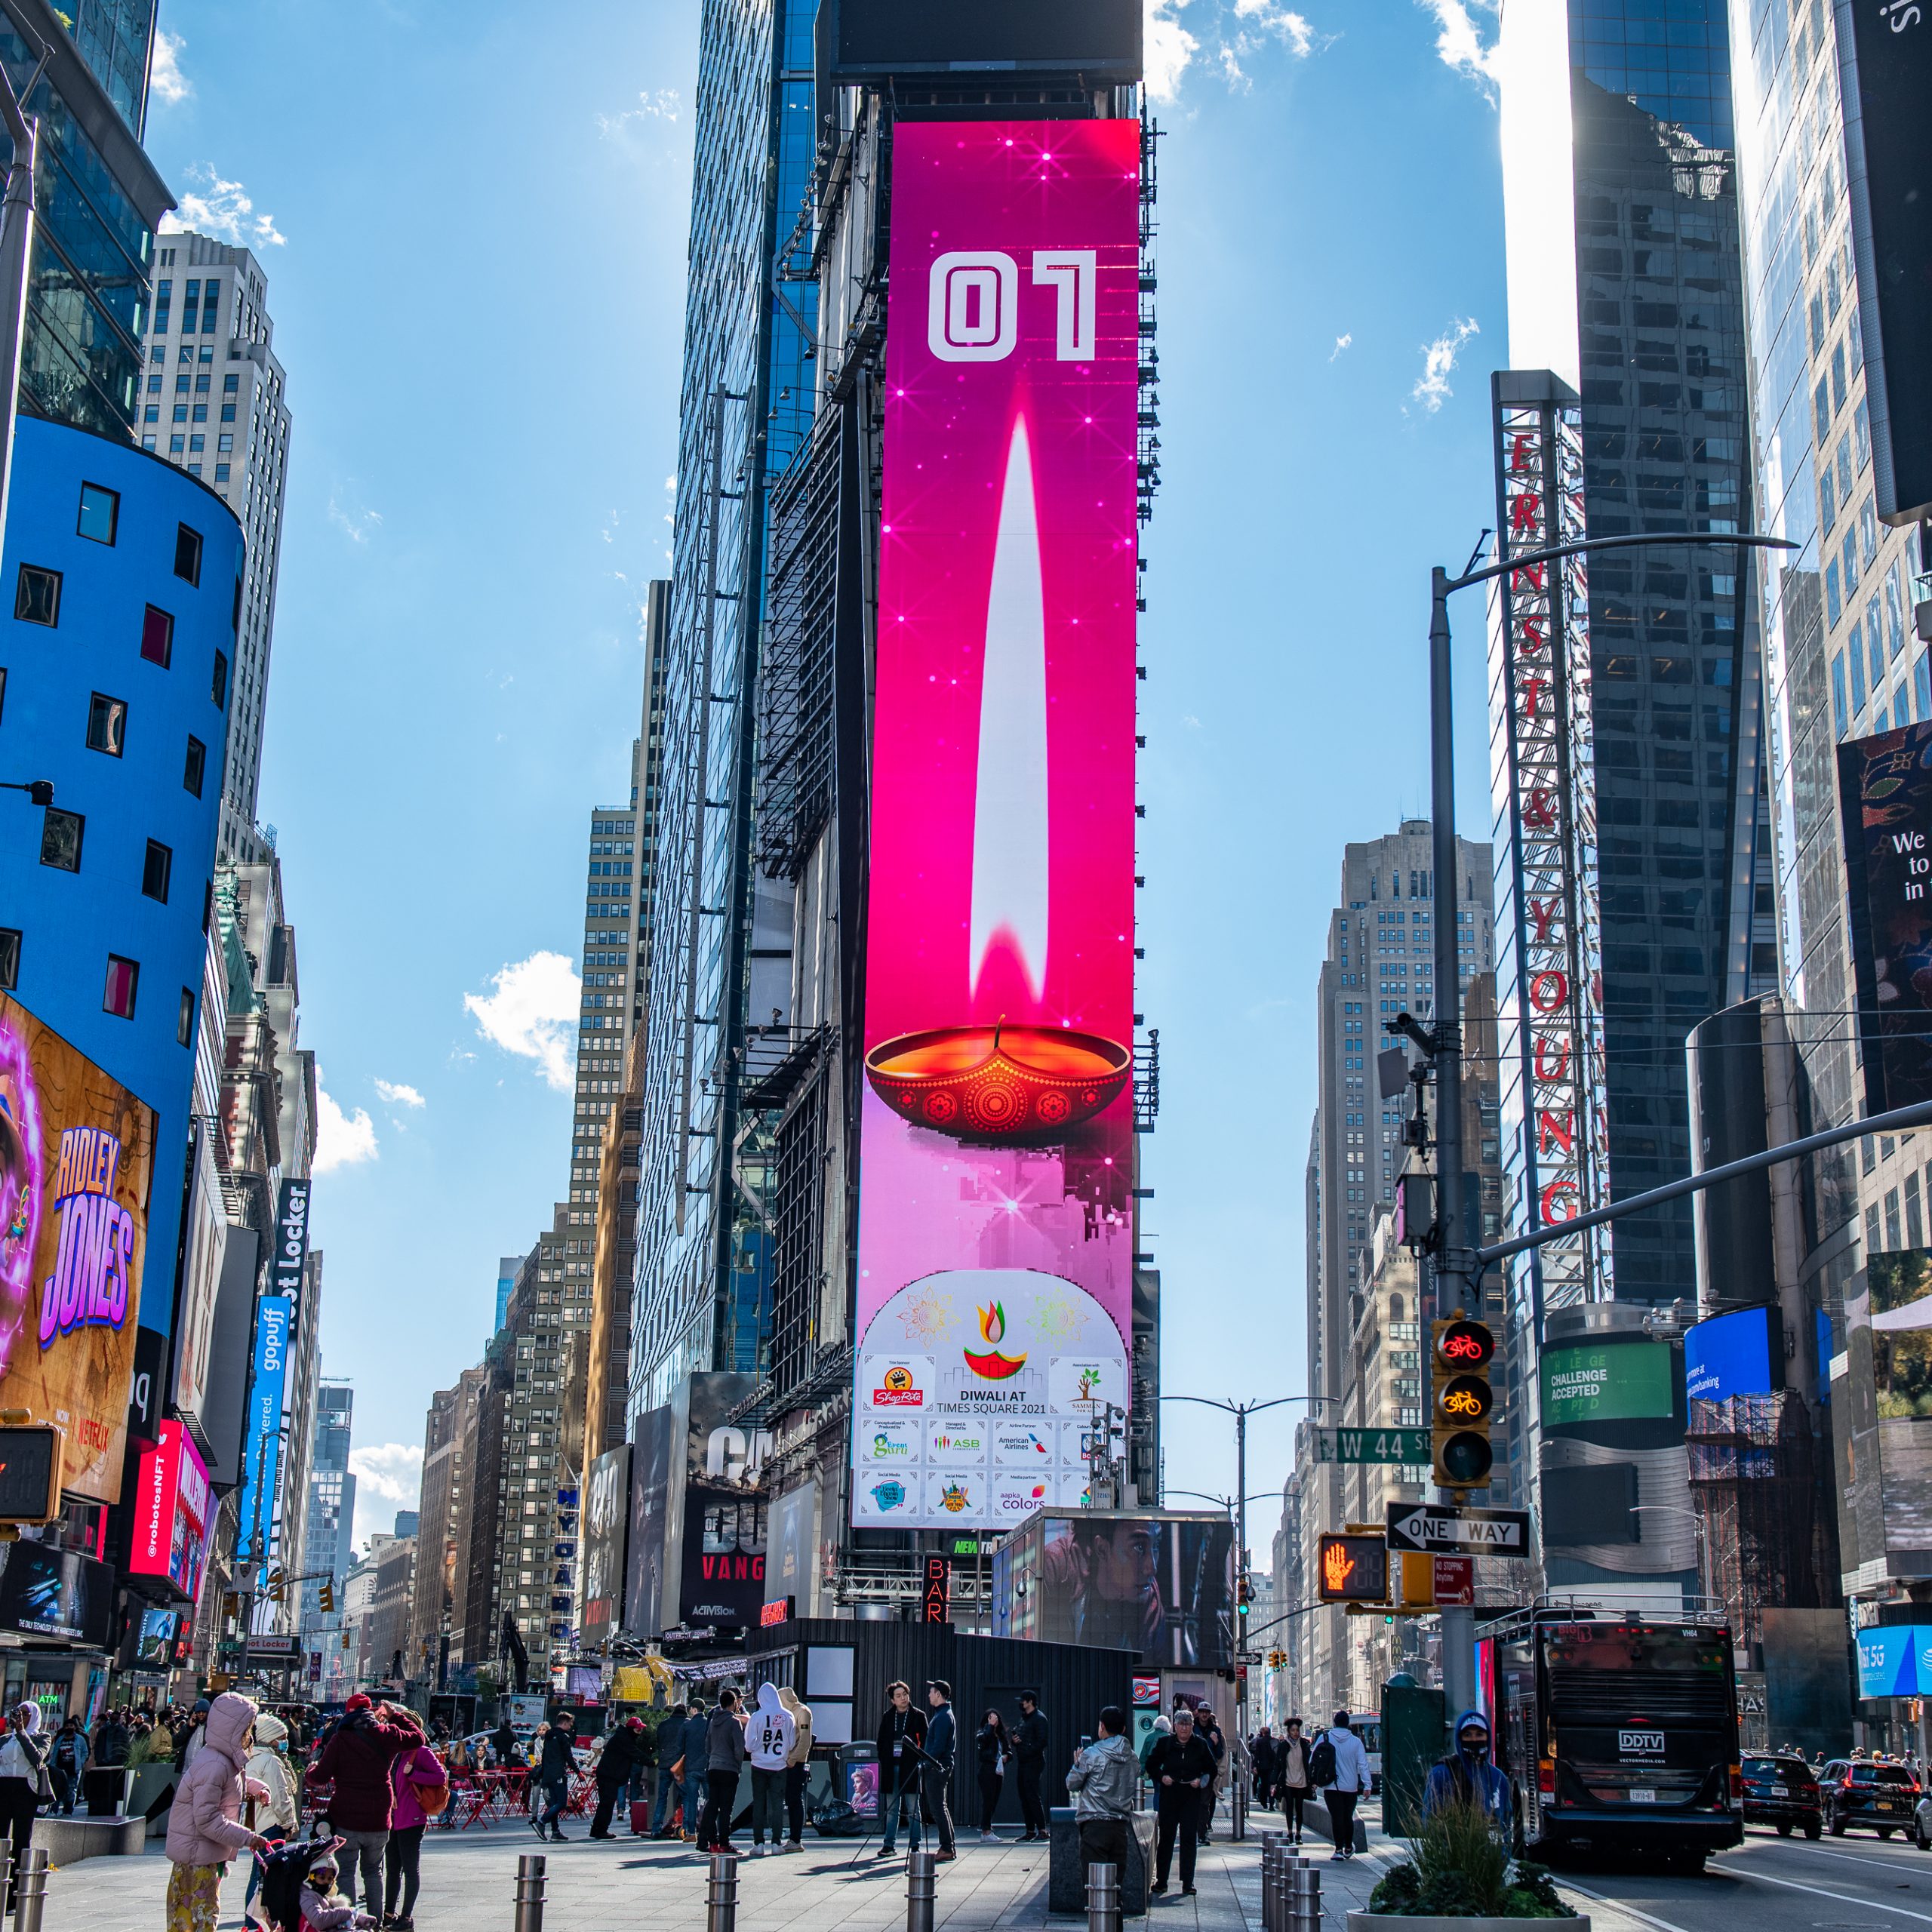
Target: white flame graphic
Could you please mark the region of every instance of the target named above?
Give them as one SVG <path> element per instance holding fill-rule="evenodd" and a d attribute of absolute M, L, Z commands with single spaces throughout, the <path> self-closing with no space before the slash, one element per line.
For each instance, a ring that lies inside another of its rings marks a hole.
<path fill-rule="evenodd" d="M 1001 499 L 986 619 L 977 786 L 970 952 L 975 987 L 995 942 L 1004 940 L 1016 952 L 1036 1000 L 1044 983 L 1048 929 L 1048 831 L 1044 627 L 1041 551 L 1029 441 L 1023 417 L 1015 422 Z"/>

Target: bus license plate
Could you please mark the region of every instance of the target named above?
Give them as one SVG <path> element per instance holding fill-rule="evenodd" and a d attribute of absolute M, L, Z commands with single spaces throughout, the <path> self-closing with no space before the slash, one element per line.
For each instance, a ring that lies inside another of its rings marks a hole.
<path fill-rule="evenodd" d="M 1895 1808 L 1891 1801 L 1875 1801 L 1875 1809 L 1884 1811 L 1890 1811 Z"/>
<path fill-rule="evenodd" d="M 1637 1803 L 1654 1803 L 1657 1801 L 1657 1794 L 1655 1790 L 1647 1788 L 1632 1787 L 1628 1793 L 1631 1801 Z"/>

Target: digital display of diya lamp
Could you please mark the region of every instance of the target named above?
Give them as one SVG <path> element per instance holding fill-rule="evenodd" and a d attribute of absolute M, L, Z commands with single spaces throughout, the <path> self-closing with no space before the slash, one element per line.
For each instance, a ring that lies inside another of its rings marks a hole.
<path fill-rule="evenodd" d="M 897 1113 L 909 1121 L 962 1138 L 1006 1142 L 1057 1135 L 1100 1114 L 1124 1089 L 1132 1069 L 1129 1050 L 1095 1033 L 1009 1023 L 997 1023 L 931 1029 L 899 1036 L 878 1044 L 866 1058 L 866 1072 L 874 1091 Z"/>

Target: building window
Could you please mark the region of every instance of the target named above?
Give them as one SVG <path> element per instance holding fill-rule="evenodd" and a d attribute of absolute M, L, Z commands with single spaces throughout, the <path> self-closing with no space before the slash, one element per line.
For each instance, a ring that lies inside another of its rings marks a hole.
<path fill-rule="evenodd" d="M 185 404 L 178 404 L 174 406 L 171 420 L 177 423 L 186 423 L 188 420 L 188 405 Z"/>
<path fill-rule="evenodd" d="M 174 620 L 172 615 L 151 605 L 146 606 L 140 645 L 141 658 L 165 669 L 171 665 Z"/>
<path fill-rule="evenodd" d="M 223 392 L 226 395 L 234 395 L 238 393 L 238 374 L 232 373 L 223 375 Z"/>
<path fill-rule="evenodd" d="M 171 435 L 170 440 L 170 454 L 180 455 L 185 451 L 186 440 L 184 434 Z"/>
<path fill-rule="evenodd" d="M 186 524 L 178 525 L 174 574 L 194 586 L 199 586 L 203 544 L 202 535 Z"/>
<path fill-rule="evenodd" d="M 18 929 L 0 928 L 0 990 L 12 991 L 17 989 L 22 935 Z"/>
<path fill-rule="evenodd" d="M 115 544 L 118 525 L 118 494 L 103 486 L 84 482 L 81 488 L 77 530 L 79 536 L 109 546 Z"/>
<path fill-rule="evenodd" d="M 200 454 L 204 452 L 205 448 L 205 435 L 201 433 L 195 433 L 189 435 L 189 447 L 190 454 Z"/>
<path fill-rule="evenodd" d="M 127 705 L 124 701 L 95 692 L 91 697 L 86 740 L 88 748 L 118 758 L 124 755 Z"/>
<path fill-rule="evenodd" d="M 109 955 L 103 1000 L 103 1010 L 113 1015 L 130 1020 L 134 1018 L 139 973 L 138 963 L 117 955 Z"/>
<path fill-rule="evenodd" d="M 147 435 L 142 438 L 141 446 L 145 451 L 152 452 L 156 451 L 158 440 L 156 435 Z"/>
<path fill-rule="evenodd" d="M 22 565 L 17 579 L 16 620 L 54 627 L 57 626 L 63 580 L 62 573 L 41 567 Z"/>
<path fill-rule="evenodd" d="M 1831 422 L 1831 414 L 1826 380 L 1821 376 L 1814 390 L 1814 423 L 1818 446 L 1822 449 L 1829 436 Z"/>
<path fill-rule="evenodd" d="M 1843 605 L 1838 563 L 1835 558 L 1827 562 L 1825 574 L 1828 623 L 1835 626 L 1839 622 L 1842 614 Z"/>
<path fill-rule="evenodd" d="M 230 480 L 231 466 L 227 462 L 218 462 L 215 466 L 215 481 L 218 482 L 226 482 Z"/>
<path fill-rule="evenodd" d="M 183 987 L 181 990 L 177 1020 L 177 1043 L 185 1048 L 189 1045 L 193 1036 L 195 1008 L 195 995 L 192 989 Z"/>
<path fill-rule="evenodd" d="M 1828 457 L 1819 472 L 1818 485 L 1821 528 L 1829 531 L 1835 523 L 1837 511 L 1837 500 L 1830 461 Z"/>
<path fill-rule="evenodd" d="M 224 402 L 221 407 L 220 419 L 223 423 L 232 423 L 236 420 L 236 405 L 230 402 Z"/>
<path fill-rule="evenodd" d="M 163 903 L 168 902 L 171 874 L 172 848 L 158 841 L 151 839 L 147 841 L 144 864 L 142 890 L 143 895 Z"/>
<path fill-rule="evenodd" d="M 206 748 L 202 742 L 191 734 L 187 738 L 183 781 L 184 787 L 198 799 L 202 795 L 206 764 Z"/>
<path fill-rule="evenodd" d="M 151 405 L 146 407 L 143 412 L 143 421 L 147 423 L 158 423 L 159 418 L 159 410 L 158 406 Z"/>
<path fill-rule="evenodd" d="M 40 861 L 42 865 L 76 873 L 80 870 L 85 820 L 82 814 L 50 806 L 45 808 Z"/>
<path fill-rule="evenodd" d="M 228 688 L 229 660 L 225 654 L 218 651 L 215 653 L 211 688 L 213 701 L 219 709 L 226 707 Z"/>
<path fill-rule="evenodd" d="M 218 435 L 217 447 L 219 451 L 224 454 L 232 453 L 234 438 L 232 432 L 223 432 Z"/>

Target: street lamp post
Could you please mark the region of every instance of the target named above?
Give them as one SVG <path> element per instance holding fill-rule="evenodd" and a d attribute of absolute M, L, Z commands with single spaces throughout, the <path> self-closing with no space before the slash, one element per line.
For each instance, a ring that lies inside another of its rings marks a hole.
<path fill-rule="evenodd" d="M 1789 549 L 1800 547 L 1786 540 L 1754 534 L 1675 532 L 1583 539 L 1525 553 L 1454 577 L 1440 566 L 1432 569 L 1429 641 L 1433 866 L 1438 908 L 1446 884 L 1453 900 L 1457 866 L 1451 639 L 1447 599 L 1455 592 L 1568 557 L 1615 549 L 1658 546 Z M 1432 1251 L 1435 1279 L 1432 1315 L 1474 1304 L 1481 1261 L 1463 1240 L 1460 966 L 1456 921 L 1438 916 L 1435 921 L 1435 1024 L 1422 1041 L 1437 1081 L 1437 1217 Z M 1451 1709 L 1470 1708 L 1475 1700 L 1473 1609 L 1462 1607 L 1441 1611 L 1444 1687 Z M 1409 1028 L 1387 1025 L 1389 1033 L 1412 1030 Z"/>

